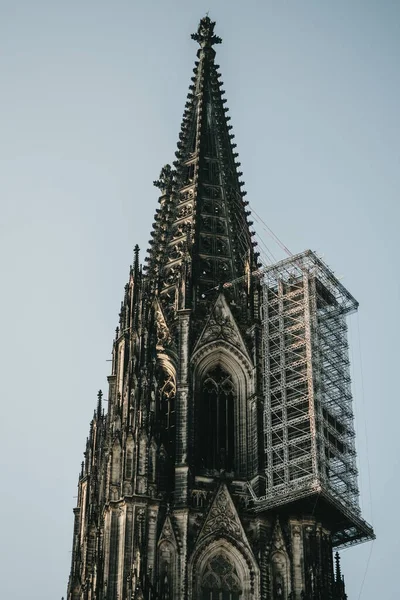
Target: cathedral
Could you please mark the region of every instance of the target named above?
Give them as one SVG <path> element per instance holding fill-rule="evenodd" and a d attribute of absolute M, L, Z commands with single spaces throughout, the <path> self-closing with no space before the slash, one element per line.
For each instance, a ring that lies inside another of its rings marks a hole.
<path fill-rule="evenodd" d="M 148 251 L 142 265 L 136 245 L 114 338 L 106 408 L 101 390 L 91 424 L 78 483 L 78 499 L 74 514 L 73 546 L 67 600 L 343 600 L 347 598 L 337 549 L 374 538 L 372 528 L 360 517 L 347 339 L 346 315 L 357 309 L 357 302 L 316 254 L 309 250 L 270 266 L 260 263 L 233 133 L 214 47 L 222 41 L 214 32 L 214 24 L 207 15 L 191 38 L 199 45 L 173 165 L 166 165 L 154 185 L 160 190 Z"/>

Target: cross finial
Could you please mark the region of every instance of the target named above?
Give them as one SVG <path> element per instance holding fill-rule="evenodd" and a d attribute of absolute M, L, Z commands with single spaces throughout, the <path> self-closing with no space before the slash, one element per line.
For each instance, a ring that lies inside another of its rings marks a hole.
<path fill-rule="evenodd" d="M 197 32 L 191 35 L 191 38 L 198 42 L 202 48 L 211 48 L 215 44 L 220 44 L 222 41 L 222 39 L 214 34 L 215 22 L 211 21 L 207 13 L 206 17 L 202 18 L 199 25 Z"/>

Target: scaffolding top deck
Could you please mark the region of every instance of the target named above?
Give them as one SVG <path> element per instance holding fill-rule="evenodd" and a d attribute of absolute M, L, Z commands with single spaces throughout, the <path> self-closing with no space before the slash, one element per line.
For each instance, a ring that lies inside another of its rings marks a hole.
<path fill-rule="evenodd" d="M 265 286 L 274 288 L 280 282 L 287 283 L 292 283 L 305 273 L 313 276 L 321 282 L 334 298 L 342 313 L 351 313 L 357 311 L 359 304 L 357 301 L 343 285 L 328 266 L 311 250 L 307 250 L 303 252 L 289 257 L 269 266 L 264 267 L 263 272 L 263 279 Z"/>

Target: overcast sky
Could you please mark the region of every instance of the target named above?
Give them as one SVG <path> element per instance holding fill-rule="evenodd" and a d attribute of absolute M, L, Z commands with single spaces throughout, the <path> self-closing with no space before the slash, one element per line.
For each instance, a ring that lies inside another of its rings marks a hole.
<path fill-rule="evenodd" d="M 9 600 L 58 600 L 65 595 L 70 566 L 73 519 L 78 473 L 98 388 L 106 389 L 112 340 L 134 244 L 139 243 L 144 257 L 158 194 L 152 183 L 165 163 L 173 160 L 197 46 L 189 38 L 208 9 L 224 42 L 217 50 L 250 204 L 293 253 L 310 248 L 320 253 L 360 303 L 359 315 L 351 318 L 350 331 L 363 515 L 376 528 L 377 540 L 342 552 L 349 600 L 395 600 L 399 592 L 399 403 L 397 378 L 399 374 L 399 208 L 400 4 L 390 0 L 228 0 L 147 0 L 0 0 L 0 274 L 0 366 L 2 394 L 0 428 L 1 484 L 0 597 Z M 277 258 L 283 254 L 255 219 L 258 234 Z"/>

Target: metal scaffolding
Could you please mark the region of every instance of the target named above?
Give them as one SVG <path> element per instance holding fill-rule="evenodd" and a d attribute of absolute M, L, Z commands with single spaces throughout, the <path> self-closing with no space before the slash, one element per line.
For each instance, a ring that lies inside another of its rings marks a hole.
<path fill-rule="evenodd" d="M 253 499 L 264 508 L 285 504 L 316 493 L 321 494 L 350 518 L 348 524 L 356 523 L 356 530 L 368 525 L 360 518 L 359 498 L 349 366 L 346 315 L 357 310 L 358 303 L 337 279 L 332 272 L 311 250 L 302 253 L 265 268 L 263 282 L 263 320 L 265 465 L 265 495 Z M 353 537 L 361 537 L 355 532 Z"/>

